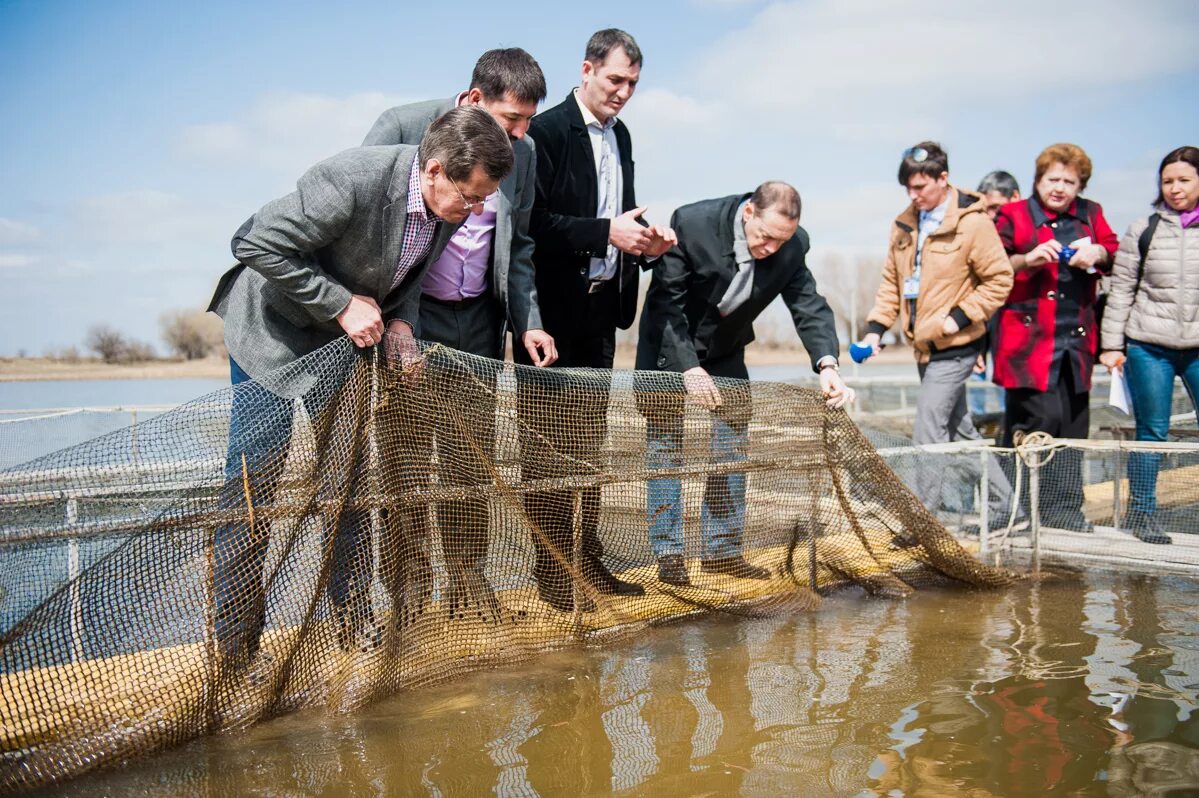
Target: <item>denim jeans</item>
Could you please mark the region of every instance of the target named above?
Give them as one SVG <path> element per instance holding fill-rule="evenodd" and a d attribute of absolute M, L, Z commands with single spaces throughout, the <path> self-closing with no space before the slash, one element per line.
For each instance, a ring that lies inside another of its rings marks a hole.
<path fill-rule="evenodd" d="M 703 560 L 719 559 L 740 555 L 745 524 L 746 476 L 743 472 L 707 476 L 701 511 L 701 532 L 703 544 Z M 683 524 L 682 480 L 676 477 L 652 478 L 647 481 L 647 506 L 651 549 L 656 558 L 684 553 Z M 683 420 L 679 414 L 668 419 L 647 419 L 647 464 L 651 471 L 682 466 Z M 714 463 L 740 462 L 747 460 L 748 420 L 728 421 L 713 415 L 710 436 L 710 452 Z"/>
<path fill-rule="evenodd" d="M 1128 339 L 1127 344 L 1126 381 L 1130 391 L 1135 419 L 1136 441 L 1163 441 L 1167 439 L 1175 376 L 1180 376 L 1193 404 L 1199 411 L 1199 349 L 1178 350 Z M 1132 511 L 1153 514 L 1156 509 L 1156 485 L 1161 456 L 1157 453 L 1135 452 L 1130 454 L 1128 465 Z"/>
<path fill-rule="evenodd" d="M 263 583 L 271 523 L 258 517 L 250 524 L 247 503 L 256 510 L 269 510 L 290 449 L 294 414 L 294 400 L 278 396 L 251 379 L 231 358 L 232 410 L 223 485 L 217 503 L 222 511 L 246 513 L 246 520 L 220 526 L 215 530 L 213 570 L 214 594 L 214 632 L 222 656 L 244 665 L 259 650 L 259 638 L 265 625 L 267 586 Z M 359 627 L 365 619 L 366 590 L 371 576 L 369 525 L 362 511 L 342 512 L 332 544 L 332 566 L 326 589 L 339 615 L 353 614 L 349 622 Z M 311 419 L 323 410 L 346 377 L 344 373 L 306 393 L 303 400 Z"/>

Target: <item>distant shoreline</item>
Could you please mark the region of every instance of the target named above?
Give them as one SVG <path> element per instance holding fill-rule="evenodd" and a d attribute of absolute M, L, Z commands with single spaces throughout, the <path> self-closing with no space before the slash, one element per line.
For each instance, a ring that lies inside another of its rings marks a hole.
<path fill-rule="evenodd" d="M 127 380 L 152 379 L 229 379 L 229 360 L 225 357 L 209 357 L 190 361 L 151 361 L 129 364 L 107 364 L 96 361 L 67 362 L 40 358 L 0 358 L 0 383 L 66 380 Z"/>
<path fill-rule="evenodd" d="M 107 364 L 96 361 L 67 362 L 40 358 L 0 358 L 0 383 L 69 380 L 212 379 L 229 379 L 229 363 L 227 357 L 209 357 L 190 361 L 153 361 L 131 364 Z M 802 348 L 758 347 L 751 345 L 746 350 L 746 364 L 753 366 L 797 364 L 807 366 L 808 356 Z M 913 362 L 909 348 L 892 347 L 877 355 L 874 362 L 885 363 L 904 363 Z M 634 366 L 635 348 L 627 345 L 616 348 L 615 368 L 629 369 Z M 843 365 L 849 362 L 848 356 L 843 352 L 841 358 Z"/>

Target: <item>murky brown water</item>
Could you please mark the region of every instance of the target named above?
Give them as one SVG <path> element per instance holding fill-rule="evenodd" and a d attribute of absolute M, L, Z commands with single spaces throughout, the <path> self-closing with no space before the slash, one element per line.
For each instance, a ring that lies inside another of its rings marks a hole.
<path fill-rule="evenodd" d="M 1005 592 L 922 591 L 906 602 L 886 603 L 847 593 L 831 597 L 817 613 L 757 620 L 715 618 L 657 629 L 606 649 L 560 652 L 527 663 L 395 697 L 353 716 L 295 715 L 237 735 L 215 737 L 109 775 L 81 780 L 59 791 L 69 795 L 573 796 L 578 795 L 904 795 L 908 796 L 1199 795 L 1199 583 L 1182 579 L 1094 576 L 1076 582 L 1026 586 Z"/>

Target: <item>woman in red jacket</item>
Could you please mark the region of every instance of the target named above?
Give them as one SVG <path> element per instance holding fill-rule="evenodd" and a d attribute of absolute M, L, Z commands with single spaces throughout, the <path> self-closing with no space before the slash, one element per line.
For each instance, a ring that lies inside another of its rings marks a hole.
<path fill-rule="evenodd" d="M 1060 438 L 1088 438 L 1089 429 L 1089 393 L 1098 340 L 1096 302 L 1099 277 L 1108 273 L 1119 242 L 1097 203 L 1077 196 L 1085 189 L 1092 172 L 1091 160 L 1078 145 L 1055 143 L 1037 156 L 1033 197 L 1004 205 L 995 222 L 1015 273 L 1015 283 L 1006 304 L 999 310 L 994 382 L 1006 388 L 1004 445 L 1012 445 L 1019 433 L 1043 431 Z M 1082 513 L 1084 495 L 1080 451 L 1058 451 L 1041 473 L 1041 519 L 1047 526 L 1089 532 L 1093 529 Z"/>

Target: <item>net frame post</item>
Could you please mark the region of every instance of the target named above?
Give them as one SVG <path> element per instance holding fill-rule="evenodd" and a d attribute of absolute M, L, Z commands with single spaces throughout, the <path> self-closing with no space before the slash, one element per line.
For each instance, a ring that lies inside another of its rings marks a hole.
<path fill-rule="evenodd" d="M 71 638 L 71 654 L 73 663 L 83 661 L 82 640 L 82 601 L 78 583 L 81 569 L 79 538 L 71 537 L 68 542 L 68 589 L 70 610 L 69 623 Z M 66 502 L 65 519 L 68 529 L 78 523 L 78 499 L 70 496 Z"/>
<path fill-rule="evenodd" d="M 572 623 L 575 636 L 581 640 L 583 630 L 581 605 L 584 595 L 580 585 L 582 578 L 582 574 L 580 565 L 582 550 L 581 530 L 582 522 L 582 490 L 576 489 L 573 493 L 573 508 L 571 554 L 571 563 Z"/>
<path fill-rule="evenodd" d="M 1039 473 L 1041 462 L 1040 453 L 1030 453 L 1028 464 L 1029 468 L 1029 500 L 1032 546 L 1032 565 L 1034 573 L 1040 573 L 1041 554 L 1040 547 L 1040 535 L 1041 529 L 1039 503 L 1040 499 L 1040 478 Z"/>
<path fill-rule="evenodd" d="M 979 522 L 980 550 L 980 557 L 985 557 L 990 551 L 989 482 L 989 463 L 990 459 L 989 448 L 985 447 L 980 451 Z"/>
<path fill-rule="evenodd" d="M 1113 526 L 1116 532 L 1121 532 L 1122 520 L 1123 492 L 1121 482 L 1126 475 L 1126 465 L 1124 449 L 1124 443 L 1125 439 L 1124 432 L 1117 424 L 1113 432 L 1117 443 L 1115 455 L 1115 470 L 1112 478 L 1113 492 Z"/>

